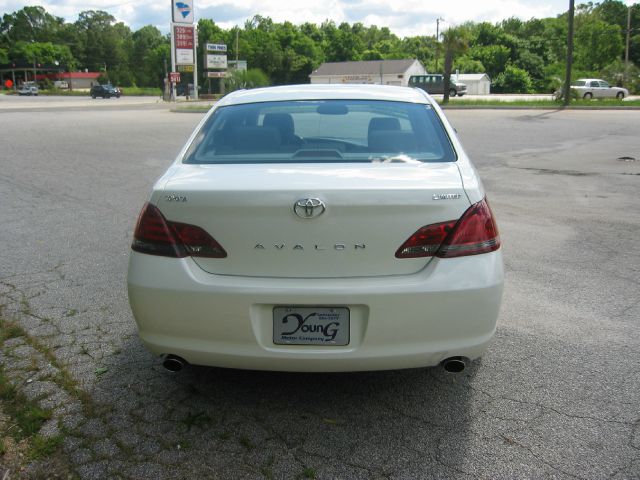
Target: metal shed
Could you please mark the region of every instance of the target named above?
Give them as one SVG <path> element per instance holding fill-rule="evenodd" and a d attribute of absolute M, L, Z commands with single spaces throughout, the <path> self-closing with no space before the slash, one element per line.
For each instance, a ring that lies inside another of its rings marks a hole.
<path fill-rule="evenodd" d="M 480 73 L 478 74 L 458 74 L 457 77 L 458 81 L 463 83 L 467 85 L 467 95 L 489 95 L 490 91 L 491 81 L 489 76 L 485 73 Z"/>

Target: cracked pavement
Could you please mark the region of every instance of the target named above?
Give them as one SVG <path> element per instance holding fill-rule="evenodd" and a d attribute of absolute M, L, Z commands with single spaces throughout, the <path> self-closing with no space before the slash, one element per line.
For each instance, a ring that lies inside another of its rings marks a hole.
<path fill-rule="evenodd" d="M 63 436 L 63 451 L 80 479 L 186 479 L 335 478 L 346 479 L 583 478 L 640 479 L 640 211 L 638 207 L 640 180 L 640 111 L 522 111 L 454 110 L 447 112 L 482 175 L 502 234 L 507 277 L 504 302 L 495 341 L 483 359 L 456 376 L 438 368 L 345 374 L 296 374 L 240 371 L 194 367 L 172 376 L 141 346 L 128 305 L 125 280 L 132 229 L 154 179 L 164 171 L 202 114 L 176 115 L 161 106 L 124 105 L 119 109 L 13 109 L 0 115 L 3 144 L 0 159 L 0 294 L 1 316 L 18 324 L 28 335 L 7 340 L 0 348 L 0 363 L 15 386 L 55 414 L 40 431 L 43 436 Z M 638 162 L 618 161 L 621 156 L 637 157 Z"/>

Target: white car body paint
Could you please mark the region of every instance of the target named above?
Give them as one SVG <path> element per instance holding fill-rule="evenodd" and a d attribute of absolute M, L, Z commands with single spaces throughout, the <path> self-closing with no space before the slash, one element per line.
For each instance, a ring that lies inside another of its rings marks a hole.
<path fill-rule="evenodd" d="M 128 279 L 129 298 L 143 344 L 156 355 L 176 355 L 193 364 L 249 369 L 291 371 L 343 371 L 376 370 L 433 366 L 450 357 L 477 358 L 485 351 L 495 331 L 504 282 L 501 250 L 453 258 L 395 258 L 396 250 L 421 226 L 459 219 L 469 207 L 486 197 L 477 172 L 438 105 L 424 91 L 399 87 L 350 85 L 344 86 L 303 85 L 235 92 L 222 99 L 204 118 L 167 172 L 156 182 L 149 200 L 168 221 L 197 225 L 213 236 L 228 253 L 227 258 L 172 258 L 131 251 Z M 189 146 L 217 108 L 248 103 L 312 99 L 382 100 L 430 105 L 439 117 L 457 157 L 457 162 L 423 163 L 368 163 L 184 164 Z M 349 309 L 349 345 L 284 345 L 273 343 L 274 308 L 282 306 Z M 294 202 L 307 198 L 321 199 L 327 211 L 312 220 L 295 215 Z"/>

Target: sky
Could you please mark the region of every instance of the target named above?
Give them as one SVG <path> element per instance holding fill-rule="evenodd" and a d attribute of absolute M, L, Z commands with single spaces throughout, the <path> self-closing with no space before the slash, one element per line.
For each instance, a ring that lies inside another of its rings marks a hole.
<path fill-rule="evenodd" d="M 240 25 L 257 14 L 271 18 L 276 22 L 290 21 L 295 24 L 307 22 L 319 24 L 328 19 L 338 24 L 344 21 L 350 23 L 361 22 L 366 25 L 386 26 L 399 37 L 422 35 L 436 35 L 436 19 L 441 18 L 440 30 L 471 20 L 476 22 L 485 21 L 493 23 L 513 16 L 523 19 L 553 17 L 568 9 L 569 0 L 456 0 L 450 1 L 430 0 L 295 0 L 291 3 L 281 0 L 193 0 L 196 21 L 201 18 L 209 18 L 224 29 Z M 69 22 L 74 22 L 82 10 L 105 10 L 134 30 L 146 25 L 156 25 L 164 34 L 169 31 L 171 4 L 170 0 L 44 0 L 40 1 L 0 0 L 0 14 L 15 12 L 28 5 L 42 5 L 49 13 L 63 18 Z M 192 0 L 181 0 L 190 4 Z"/>

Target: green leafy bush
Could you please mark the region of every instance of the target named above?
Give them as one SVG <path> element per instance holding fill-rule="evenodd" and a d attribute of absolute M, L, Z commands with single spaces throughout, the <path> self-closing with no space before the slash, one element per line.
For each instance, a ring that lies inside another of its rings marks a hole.
<path fill-rule="evenodd" d="M 225 78 L 225 90 L 229 92 L 240 89 L 248 89 L 266 86 L 270 85 L 270 81 L 266 74 L 261 69 L 250 69 L 245 71 L 237 70 L 232 71 L 230 75 Z"/>
<path fill-rule="evenodd" d="M 527 71 L 509 64 L 503 72 L 498 75 L 492 86 L 492 90 L 496 93 L 533 93 L 533 87 L 531 79 Z"/>

